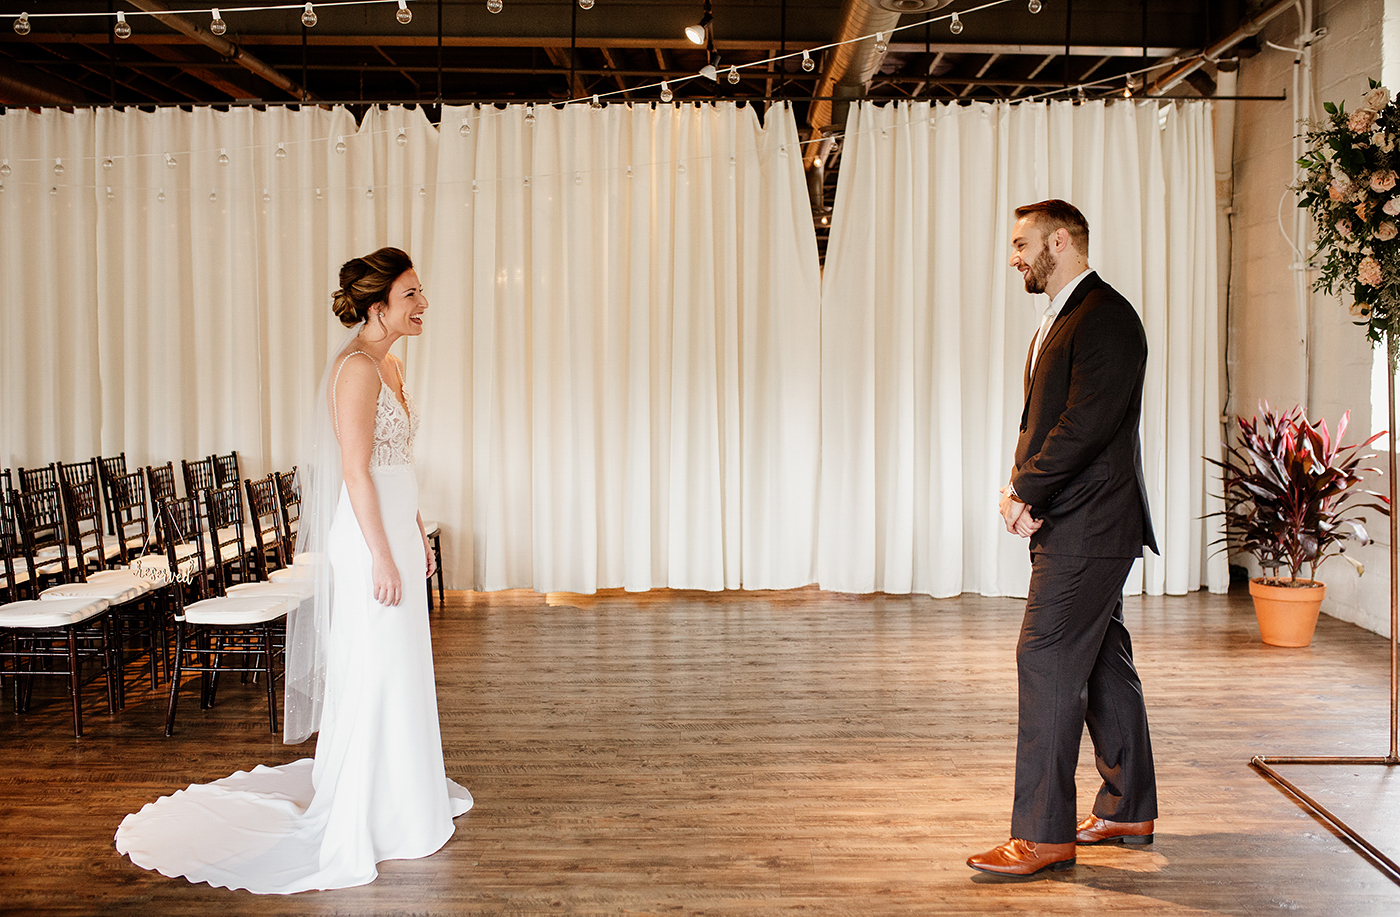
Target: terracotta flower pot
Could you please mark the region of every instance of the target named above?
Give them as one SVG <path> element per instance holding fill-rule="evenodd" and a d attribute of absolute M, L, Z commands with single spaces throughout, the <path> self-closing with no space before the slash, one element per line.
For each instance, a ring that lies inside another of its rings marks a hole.
<path fill-rule="evenodd" d="M 1321 604 L 1326 594 L 1325 584 L 1300 579 L 1310 585 L 1305 587 L 1269 586 L 1257 578 L 1250 580 L 1249 585 L 1263 642 L 1271 645 L 1287 647 L 1304 647 L 1310 644 L 1319 614 Z"/>

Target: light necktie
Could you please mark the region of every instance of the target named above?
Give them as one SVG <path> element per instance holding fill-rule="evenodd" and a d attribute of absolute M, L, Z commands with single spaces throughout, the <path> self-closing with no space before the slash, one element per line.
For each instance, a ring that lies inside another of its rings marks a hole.
<path fill-rule="evenodd" d="M 1047 310 L 1046 314 L 1043 317 L 1036 337 L 1031 360 L 1031 370 L 1033 372 L 1038 356 L 1039 351 L 1050 326 L 1053 322 L 1055 318 L 1055 314 Z"/>

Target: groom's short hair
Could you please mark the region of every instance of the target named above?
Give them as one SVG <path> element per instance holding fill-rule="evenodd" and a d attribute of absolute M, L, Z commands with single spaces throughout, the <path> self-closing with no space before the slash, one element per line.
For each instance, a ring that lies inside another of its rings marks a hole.
<path fill-rule="evenodd" d="M 1043 239 L 1063 227 L 1068 231 L 1071 242 L 1086 259 L 1089 254 L 1089 227 L 1083 215 L 1074 205 L 1060 199 L 1052 199 L 1015 208 L 1016 219 L 1034 215 L 1034 225 L 1040 230 Z"/>

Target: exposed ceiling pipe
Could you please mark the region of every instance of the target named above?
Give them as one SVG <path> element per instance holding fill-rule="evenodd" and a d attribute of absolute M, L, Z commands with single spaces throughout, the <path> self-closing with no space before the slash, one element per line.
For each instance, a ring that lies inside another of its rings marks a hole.
<path fill-rule="evenodd" d="M 318 97 L 306 92 L 304 88 L 267 63 L 247 52 L 235 43 L 213 34 L 206 29 L 184 17 L 170 12 L 169 7 L 154 0 L 128 0 L 132 6 L 153 14 L 153 18 L 203 44 L 222 56 L 236 63 L 299 100 L 306 101 L 317 101 Z"/>
<path fill-rule="evenodd" d="M 1215 63 L 1239 43 L 1259 33 L 1267 23 L 1282 13 L 1297 6 L 1297 0 L 1279 0 L 1242 23 L 1235 31 L 1203 50 L 1199 56 L 1182 64 L 1153 83 L 1145 92 L 1147 96 L 1160 96 L 1173 89 L 1189 75 L 1208 63 Z"/>
<path fill-rule="evenodd" d="M 88 102 L 77 90 L 65 93 L 55 89 L 56 80 L 25 66 L 8 63 L 0 63 L 0 104 L 22 106 L 60 106 Z"/>

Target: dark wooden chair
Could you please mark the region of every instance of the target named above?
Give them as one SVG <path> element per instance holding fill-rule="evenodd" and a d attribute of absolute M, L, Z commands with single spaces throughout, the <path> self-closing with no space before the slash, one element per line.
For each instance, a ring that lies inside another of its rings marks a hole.
<path fill-rule="evenodd" d="M 238 454 L 235 450 L 225 455 L 211 455 L 208 459 L 212 464 L 213 472 L 216 485 L 221 487 L 240 483 L 240 475 Z"/>
<path fill-rule="evenodd" d="M 444 604 L 444 576 L 442 566 L 442 562 L 440 538 L 440 525 L 435 521 L 423 519 L 424 532 L 433 553 L 436 570 L 438 598 L 438 604 Z M 430 576 L 427 581 L 427 603 L 430 611 L 434 606 L 432 578 Z"/>
<path fill-rule="evenodd" d="M 126 463 L 125 452 L 113 457 L 97 457 L 99 480 L 102 486 L 104 501 L 107 507 L 108 515 L 108 535 L 115 535 L 119 526 L 112 509 L 114 498 L 112 490 L 115 481 L 128 473 Z"/>
<path fill-rule="evenodd" d="M 163 530 L 164 516 L 161 509 L 167 502 L 178 499 L 179 495 L 172 462 L 168 462 L 163 465 L 153 466 L 146 466 L 145 470 L 152 512 L 155 522 L 155 530 L 157 546 L 164 551 L 165 538 Z"/>
<path fill-rule="evenodd" d="M 115 476 L 107 486 L 107 503 L 110 526 L 116 530 L 114 537 L 118 560 L 124 565 L 154 549 L 157 543 L 156 535 L 149 511 L 147 498 L 146 479 L 141 470 Z"/>
<path fill-rule="evenodd" d="M 80 578 L 90 571 L 106 570 L 109 562 L 118 558 L 120 551 L 114 542 L 109 549 L 104 540 L 104 520 L 96 477 L 76 477 L 61 476 L 60 488 L 63 500 L 63 513 L 68 532 L 68 540 L 73 549 Z"/>
<path fill-rule="evenodd" d="M 74 554 L 63 515 L 61 490 L 56 483 L 53 487 L 13 492 L 14 503 L 13 510 L 19 530 L 19 540 L 25 560 L 28 583 L 34 598 L 47 585 L 69 582 L 79 577 L 80 564 Z"/>
<path fill-rule="evenodd" d="M 52 464 L 35 468 L 29 468 L 19 467 L 18 472 L 20 487 L 20 492 L 29 492 L 45 490 L 58 490 L 58 480 L 57 462 Z"/>
<path fill-rule="evenodd" d="M 290 555 L 286 554 L 282 526 L 282 511 L 275 474 L 270 474 L 260 480 L 245 480 L 248 510 L 255 543 L 253 554 L 258 580 L 268 580 L 272 571 L 287 567 L 290 563 Z"/>
<path fill-rule="evenodd" d="M 0 657 L 15 680 L 15 711 L 22 714 L 30 709 L 35 677 L 65 677 L 68 681 L 75 737 L 82 737 L 82 687 L 98 676 L 106 676 L 109 714 L 118 712 L 118 687 L 107 599 L 82 597 L 71 599 L 15 599 L 0 606 Z M 4 580 L 4 596 L 14 597 L 22 594 L 21 584 L 16 581 L 17 565 L 12 561 L 24 552 L 17 496 L 6 481 L 0 492 L 0 552 L 10 561 L 0 567 Z M 97 671 L 85 679 L 84 668 L 95 664 Z M 32 555 L 26 565 L 33 567 Z"/>
<path fill-rule="evenodd" d="M 214 472 L 214 464 L 211 457 L 191 462 L 187 460 L 181 460 L 186 497 L 198 499 L 203 491 L 218 486 Z"/>
<path fill-rule="evenodd" d="M 284 551 L 289 560 L 294 561 L 301 506 L 300 482 L 295 465 L 290 472 L 275 472 L 283 518 Z"/>
<path fill-rule="evenodd" d="M 169 569 L 180 570 L 187 558 L 197 566 L 174 589 L 175 653 L 165 735 L 173 734 L 180 688 L 185 675 L 197 671 L 201 676 L 201 708 L 208 709 L 215 701 L 218 675 L 225 672 L 255 673 L 266 682 L 270 731 L 276 734 L 278 727 L 275 681 L 278 676 L 276 664 L 285 652 L 284 618 L 297 599 L 286 595 L 215 595 L 212 576 L 204 559 L 208 556 L 201 517 L 195 501 L 187 497 L 167 502 L 164 507 Z"/>
<path fill-rule="evenodd" d="M 241 488 L 234 484 L 206 489 L 197 503 L 203 515 L 203 520 L 208 538 L 208 561 L 217 594 L 225 594 L 228 584 L 250 581 L 250 553 L 246 541 L 246 520 L 243 508 Z"/>

